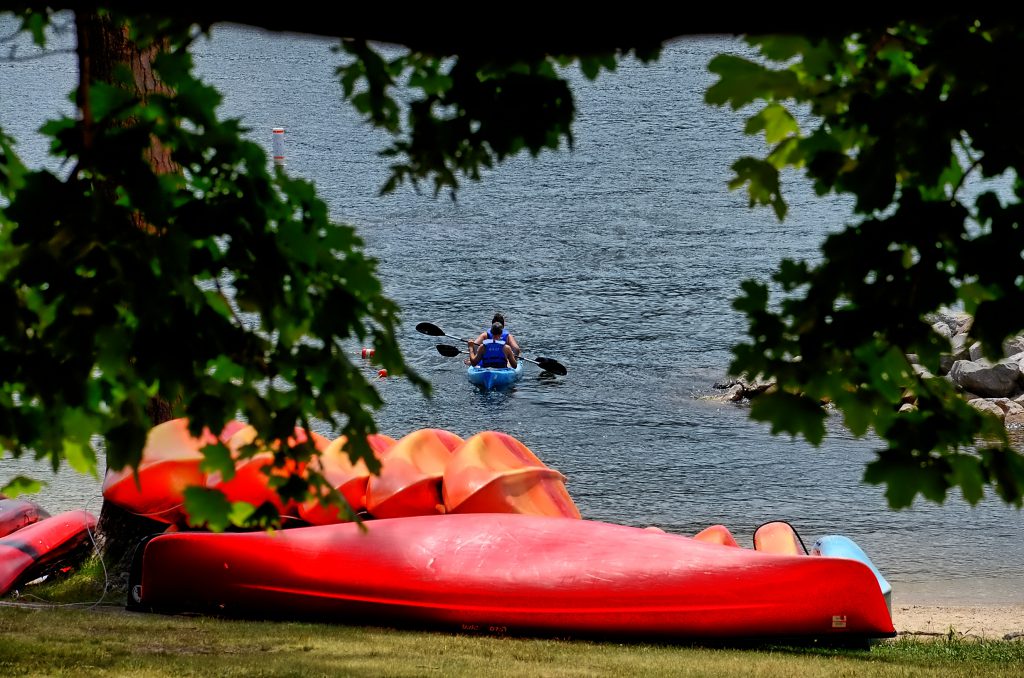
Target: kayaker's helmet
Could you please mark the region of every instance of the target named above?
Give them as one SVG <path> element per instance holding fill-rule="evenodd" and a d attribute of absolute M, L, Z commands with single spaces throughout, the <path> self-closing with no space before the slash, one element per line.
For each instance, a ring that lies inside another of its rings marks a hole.
<path fill-rule="evenodd" d="M 502 337 L 504 326 L 499 322 L 494 322 L 491 327 L 491 332 L 492 337 L 496 339 Z"/>

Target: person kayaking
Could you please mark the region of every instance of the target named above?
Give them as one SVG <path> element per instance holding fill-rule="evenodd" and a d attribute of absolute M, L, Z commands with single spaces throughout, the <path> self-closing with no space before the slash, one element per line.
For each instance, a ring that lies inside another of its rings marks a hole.
<path fill-rule="evenodd" d="M 477 346 L 483 345 L 483 342 L 489 338 L 493 338 L 494 324 L 501 324 L 500 338 L 508 344 L 517 357 L 521 355 L 521 349 L 516 339 L 511 334 L 504 330 L 505 320 L 501 313 L 496 313 L 492 319 L 492 328 L 483 332 L 476 338 L 475 342 Z"/>
<path fill-rule="evenodd" d="M 499 322 L 493 322 L 491 329 L 486 333 L 486 338 L 479 342 L 469 342 L 470 364 L 486 368 L 502 368 L 509 367 L 516 368 L 518 363 L 516 354 L 507 341 L 507 335 L 504 331 L 503 325 Z"/>

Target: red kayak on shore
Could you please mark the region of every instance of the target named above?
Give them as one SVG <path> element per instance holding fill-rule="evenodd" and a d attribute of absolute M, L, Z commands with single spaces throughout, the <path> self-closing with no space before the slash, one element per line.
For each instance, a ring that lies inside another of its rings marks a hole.
<path fill-rule="evenodd" d="M 66 562 L 73 562 L 92 544 L 88 533 L 95 528 L 96 518 L 86 511 L 70 511 L 35 522 L 0 539 L 0 595 L 6 594 L 15 584 L 47 574 L 60 567 Z"/>
<path fill-rule="evenodd" d="M 0 497 L 0 537 L 3 537 L 49 516 L 49 514 L 37 504 L 29 500 L 17 499 L 8 499 Z"/>
<path fill-rule="evenodd" d="M 461 514 L 411 517 L 311 527 L 267 533 L 182 533 L 157 535 L 138 549 L 130 583 L 129 608 L 168 612 L 193 612 L 268 617 L 313 616 L 343 623 L 396 625 L 482 633 L 680 639 L 755 639 L 800 638 L 848 642 L 895 635 L 891 618 L 874 572 L 860 561 L 830 557 L 768 553 L 649 530 L 579 519 L 512 514 Z"/>

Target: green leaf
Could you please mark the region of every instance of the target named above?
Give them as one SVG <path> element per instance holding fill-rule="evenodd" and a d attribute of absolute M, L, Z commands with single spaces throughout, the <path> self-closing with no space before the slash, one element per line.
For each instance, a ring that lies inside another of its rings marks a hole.
<path fill-rule="evenodd" d="M 616 61 L 614 55 L 610 54 L 580 56 L 579 61 L 580 69 L 586 78 L 592 81 L 596 79 L 600 73 L 602 66 L 610 71 L 614 71 L 616 67 Z"/>
<path fill-rule="evenodd" d="M 63 413 L 62 422 L 65 437 L 62 443 L 64 457 L 72 468 L 80 473 L 97 476 L 97 459 L 90 440 L 99 426 L 98 418 L 80 408 L 69 408 Z"/>
<path fill-rule="evenodd" d="M 807 262 L 788 259 L 784 259 L 780 262 L 778 271 L 774 276 L 775 280 L 783 285 L 784 289 L 788 290 L 792 290 L 799 286 L 807 283 L 810 279 L 810 270 Z"/>
<path fill-rule="evenodd" d="M 744 294 L 736 299 L 733 303 L 733 309 L 750 314 L 762 312 L 766 309 L 769 297 L 767 286 L 754 280 L 743 280 L 740 286 Z"/>
<path fill-rule="evenodd" d="M 452 88 L 454 84 L 453 79 L 447 74 L 436 72 L 417 71 L 410 75 L 408 83 L 410 88 L 421 88 L 425 94 L 433 96 L 442 94 Z"/>
<path fill-rule="evenodd" d="M 22 19 L 21 30 L 30 33 L 34 44 L 39 47 L 45 47 L 46 43 L 45 29 L 49 24 L 49 20 L 47 14 L 43 12 L 30 12 L 22 15 Z"/>
<path fill-rule="evenodd" d="M 205 527 L 215 532 L 223 532 L 231 523 L 230 515 L 233 509 L 223 493 L 218 490 L 196 487 L 189 487 L 184 490 L 185 504 L 189 525 L 195 527 Z"/>
<path fill-rule="evenodd" d="M 133 101 L 132 95 L 121 87 L 111 85 L 101 82 L 93 82 L 89 89 L 90 103 L 93 109 L 93 113 L 97 119 L 103 119 L 127 108 Z"/>
<path fill-rule="evenodd" d="M 892 450 L 888 450 L 878 453 L 878 458 L 867 465 L 863 479 L 867 484 L 886 484 L 885 496 L 891 509 L 906 508 L 911 506 L 914 498 L 920 489 L 921 480 L 920 465 L 912 460 L 906 455 Z"/>
<path fill-rule="evenodd" d="M 733 164 L 732 168 L 736 174 L 735 178 L 730 181 L 728 185 L 730 189 L 735 189 L 747 184 L 750 208 L 759 205 L 769 205 L 773 207 L 779 220 L 783 220 L 787 211 L 787 207 L 780 193 L 779 172 L 770 162 L 750 157 L 744 157 Z"/>
<path fill-rule="evenodd" d="M 892 76 L 906 76 L 913 80 L 921 72 L 913 60 L 913 56 L 911 52 L 907 51 L 899 41 L 890 41 L 883 44 L 880 49 L 876 52 L 876 56 L 880 60 L 889 62 L 889 74 Z"/>
<path fill-rule="evenodd" d="M 765 135 L 765 141 L 769 144 L 776 144 L 790 136 L 799 133 L 799 127 L 795 119 L 784 107 L 778 104 L 769 104 L 758 113 L 748 119 L 744 132 L 748 135 L 755 135 L 763 131 Z"/>
<path fill-rule="evenodd" d="M 223 384 L 230 384 L 243 381 L 245 377 L 245 368 L 232 360 L 229 356 L 220 355 L 210 362 L 207 372 L 213 379 Z"/>
<path fill-rule="evenodd" d="M 15 192 L 23 186 L 26 169 L 14 149 L 14 140 L 3 133 L 0 128 L 0 197 L 10 198 Z M 0 210 L 0 217 L 2 217 L 2 210 Z"/>
<path fill-rule="evenodd" d="M 97 475 L 96 466 L 96 458 L 94 452 L 89 446 L 81 444 L 76 441 L 65 439 L 63 442 L 63 453 L 65 458 L 73 469 L 80 473 L 95 476 Z"/>
<path fill-rule="evenodd" d="M 971 455 L 959 454 L 948 455 L 947 459 L 952 469 L 947 478 L 951 486 L 959 486 L 966 501 L 972 505 L 976 505 L 984 496 L 983 486 L 984 479 L 980 466 L 980 459 Z"/>
<path fill-rule="evenodd" d="M 1015 449 L 1001 448 L 986 448 L 981 451 L 982 465 L 985 470 L 986 477 L 994 487 L 997 494 L 1002 500 L 1019 508 L 1024 504 L 1024 455 Z"/>
<path fill-rule="evenodd" d="M 734 111 L 759 99 L 780 100 L 794 95 L 799 89 L 799 84 L 795 74 L 788 71 L 774 71 L 747 59 L 733 55 L 724 54 L 714 57 L 707 67 L 709 71 L 720 76 L 720 80 L 708 89 L 705 96 L 706 103 L 713 105 L 730 105 Z"/>
<path fill-rule="evenodd" d="M 945 167 L 934 185 L 920 185 L 918 189 L 923 200 L 930 201 L 943 201 L 953 197 L 953 191 L 958 188 L 965 176 L 965 171 L 955 154 L 950 156 L 949 164 Z"/>
<path fill-rule="evenodd" d="M 810 46 L 808 40 L 802 36 L 788 35 L 771 35 L 767 36 L 756 36 L 748 39 L 749 43 L 759 47 L 762 55 L 769 60 L 781 62 L 787 61 L 807 51 Z"/>
<path fill-rule="evenodd" d="M 223 481 L 229 481 L 234 477 L 236 469 L 235 461 L 232 456 L 230 449 L 222 443 L 218 442 L 219 443 L 207 445 L 202 449 L 203 459 L 200 465 L 200 469 L 207 473 L 220 473 Z"/>
<path fill-rule="evenodd" d="M 751 402 L 751 418 L 770 423 L 772 434 L 788 433 L 792 436 L 802 435 L 807 441 L 816 446 L 822 441 L 825 432 L 824 423 L 826 415 L 820 404 L 808 398 L 780 391 L 760 395 Z"/>
<path fill-rule="evenodd" d="M 228 518 L 230 523 L 237 526 L 244 526 L 250 521 L 257 508 L 246 502 L 231 502 Z"/>
<path fill-rule="evenodd" d="M 0 488 L 0 493 L 9 498 L 16 498 L 24 494 L 31 494 L 38 493 L 47 483 L 39 481 L 23 476 L 19 475 Z"/>
<path fill-rule="evenodd" d="M 943 503 L 949 485 L 946 478 L 949 467 L 945 461 L 919 452 L 894 447 L 877 453 L 879 458 L 867 465 L 863 480 L 870 484 L 886 484 L 886 496 L 890 507 L 898 509 L 911 506 L 915 495 L 920 493 L 926 498 L 937 503 Z"/>
<path fill-rule="evenodd" d="M 841 408 L 845 425 L 855 437 L 861 437 L 866 434 L 874 420 L 874 411 L 870 404 L 862 401 L 855 397 L 835 401 L 837 405 L 842 404 Z"/>

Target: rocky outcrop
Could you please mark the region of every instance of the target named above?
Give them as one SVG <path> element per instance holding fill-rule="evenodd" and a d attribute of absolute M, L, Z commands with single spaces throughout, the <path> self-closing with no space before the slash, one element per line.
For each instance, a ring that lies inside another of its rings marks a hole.
<path fill-rule="evenodd" d="M 908 354 L 907 358 L 916 374 L 925 379 L 936 376 L 949 380 L 970 406 L 998 417 L 1009 428 L 1024 428 L 1024 335 L 1012 337 L 1003 343 L 1003 357 L 994 364 L 982 355 L 980 344 L 968 336 L 974 319 L 963 313 L 944 311 L 928 317 L 934 331 L 950 342 L 950 352 L 940 357 L 939 374 L 934 376 L 920 364 L 916 355 Z M 748 400 L 772 388 L 774 383 L 758 380 L 733 379 L 713 385 L 717 389 L 727 390 L 726 394 L 715 398 L 735 402 Z M 916 409 L 916 402 L 911 394 L 900 402 L 900 412 Z"/>
<path fill-rule="evenodd" d="M 731 402 L 738 402 L 751 399 L 763 393 L 774 385 L 774 382 L 764 381 L 748 381 L 744 379 L 731 379 L 725 382 L 716 382 L 713 387 L 716 389 L 724 390 L 727 392 L 719 398 Z"/>
<path fill-rule="evenodd" d="M 950 381 L 962 392 L 970 392 L 984 398 L 1007 398 L 1016 394 L 1021 388 L 1023 376 L 1018 362 L 1011 359 L 992 365 L 983 359 L 973 361 L 961 360 L 955 361 L 946 377 Z M 1018 357 L 1024 357 L 1023 353 Z"/>

